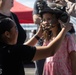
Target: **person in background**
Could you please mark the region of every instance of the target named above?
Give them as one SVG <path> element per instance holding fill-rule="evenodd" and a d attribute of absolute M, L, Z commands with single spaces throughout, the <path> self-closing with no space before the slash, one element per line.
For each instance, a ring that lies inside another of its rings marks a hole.
<path fill-rule="evenodd" d="M 44 8 L 46 8 L 48 3 L 54 2 L 54 0 L 36 0 L 34 4 L 33 13 L 33 19 L 34 23 L 39 25 L 41 21 L 41 18 L 39 14 Z"/>
<path fill-rule="evenodd" d="M 16 13 L 15 15 L 14 13 L 10 11 L 11 9 L 14 5 L 14 0 L 0 0 L 0 19 L 8 17 L 10 18 L 16 23 L 18 30 L 19 35 L 18 36 L 17 44 L 23 44 L 25 42 L 26 36 L 25 30 L 22 28 L 20 24 L 17 16 L 16 17 Z"/>
<path fill-rule="evenodd" d="M 65 7 L 66 10 L 68 14 L 69 14 L 74 17 L 76 17 L 76 12 L 75 14 L 76 10 L 76 3 L 74 1 L 70 0 L 55 0 L 55 3 L 58 5 Z"/>
<path fill-rule="evenodd" d="M 75 41 L 69 32 L 67 33 L 66 34 L 62 43 L 61 44 L 60 48 L 59 49 L 55 54 L 56 55 L 46 58 L 46 60 L 44 66 L 43 75 L 76 75 L 76 63 L 75 65 L 76 61 L 76 54 Z M 41 13 L 42 20 L 43 22 L 42 21 L 43 25 L 44 31 L 47 30 L 45 33 L 46 36 L 48 32 L 48 35 L 49 33 L 50 39 L 49 41 L 45 39 L 44 44 L 44 45 L 48 45 L 49 43 L 50 42 L 54 40 L 61 30 L 61 25 L 58 20 L 58 19 L 62 20 L 60 19 L 62 18 L 57 18 L 62 16 L 59 16 L 63 14 L 59 14 L 60 12 L 58 8 L 57 7 L 51 8 L 51 7 L 47 9 L 44 9 Z"/>
<path fill-rule="evenodd" d="M 18 35 L 18 31 L 16 23 L 11 19 L 9 18 L 4 18 L 0 20 L 0 74 L 3 75 L 25 75 L 24 72 L 23 62 L 29 63 L 31 61 L 43 59 L 50 56 L 53 56 L 57 51 L 60 46 L 60 43 L 61 45 L 63 38 L 64 40 L 64 37 L 68 30 L 70 30 L 72 25 L 71 22 L 70 24 L 68 20 L 65 24 L 63 22 L 59 21 L 63 27 L 60 32 L 54 40 L 50 42 L 48 46 L 44 46 L 38 47 L 39 46 L 34 47 L 34 46 L 39 39 L 42 35 L 43 31 L 42 30 L 42 24 L 41 24 L 39 29 L 35 35 L 29 40 L 25 43 L 23 44 L 25 45 L 19 44 L 15 44 L 17 43 Z"/>
<path fill-rule="evenodd" d="M 41 75 L 43 71 L 43 65 L 45 61 L 45 59 L 40 60 L 34 61 L 35 65 L 35 75 Z M 43 38 L 41 37 L 38 41 L 35 46 L 42 46 L 43 44 Z M 37 30 L 33 30 L 32 37 L 36 34 Z"/>
<path fill-rule="evenodd" d="M 41 22 L 41 18 L 39 13 L 46 7 L 47 7 L 47 5 L 46 0 L 36 0 L 34 4 L 33 13 L 33 20 L 34 24 L 37 24 L 37 29 L 38 29 Z M 41 60 L 35 61 L 35 75 L 42 75 L 44 63 L 45 61 L 45 59 L 43 59 Z M 43 39 L 41 38 L 36 45 L 38 46 L 42 46 L 43 44 Z"/>
<path fill-rule="evenodd" d="M 39 13 L 44 9 L 47 5 L 45 0 L 36 0 L 34 4 L 33 13 L 33 19 L 34 23 L 39 25 L 41 20 Z"/>
<path fill-rule="evenodd" d="M 76 25 L 76 21 L 75 23 L 76 18 L 75 15 L 76 17 L 75 9 L 76 11 L 75 6 L 76 8 L 76 3 L 71 2 L 68 0 L 55 0 L 55 2 L 54 3 L 50 3 L 46 4 L 49 6 L 47 7 L 52 7 L 52 8 L 56 6 L 59 8 L 63 8 L 63 10 L 67 12 L 70 16 L 70 22 L 73 23 L 72 30 L 71 28 L 70 32 L 73 32 L 73 36 L 76 42 L 75 30 L 76 31 L 75 27 Z M 68 3 L 69 3 L 69 4 L 68 5 Z M 69 8 L 69 9 L 68 10 L 68 8 Z"/>
<path fill-rule="evenodd" d="M 43 5 L 47 6 L 46 5 L 46 2 L 43 0 L 36 0 L 34 4 L 33 13 L 33 20 L 36 25 L 37 23 L 37 30 L 39 27 L 41 19 L 39 13 L 40 13 L 39 9 L 40 11 L 42 7 L 42 10 L 44 6 Z M 34 62 L 35 64 L 35 75 L 42 75 L 42 67 L 43 69 L 44 58 L 43 60 L 39 60 Z M 38 43 L 35 45 L 41 45 L 39 40 Z M 40 7 L 41 7 L 41 8 L 40 9 Z M 42 64 L 41 65 L 41 63 L 42 63 Z"/>
<path fill-rule="evenodd" d="M 65 0 L 67 3 L 66 11 L 72 16 L 76 18 L 76 2 L 74 2 L 70 0 Z"/>

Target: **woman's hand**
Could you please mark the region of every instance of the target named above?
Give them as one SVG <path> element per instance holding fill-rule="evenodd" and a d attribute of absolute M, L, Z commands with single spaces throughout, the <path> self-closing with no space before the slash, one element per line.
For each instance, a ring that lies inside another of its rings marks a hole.
<path fill-rule="evenodd" d="M 42 36 L 43 32 L 42 23 L 41 23 L 36 34 L 37 35 L 40 37 Z"/>
<path fill-rule="evenodd" d="M 70 17 L 68 17 L 68 19 L 66 23 L 63 23 L 60 19 L 59 22 L 61 26 L 61 28 L 65 28 L 66 32 L 67 32 L 72 28 L 73 24 L 71 23 L 70 22 Z"/>

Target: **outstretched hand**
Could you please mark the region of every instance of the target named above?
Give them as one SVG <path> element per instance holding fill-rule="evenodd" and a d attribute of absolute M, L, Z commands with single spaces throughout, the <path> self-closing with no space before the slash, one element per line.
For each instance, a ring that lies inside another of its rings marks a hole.
<path fill-rule="evenodd" d="M 60 25 L 61 23 L 61 28 L 65 28 L 67 33 L 70 29 L 71 31 L 71 29 L 73 25 L 74 24 L 70 23 L 70 19 L 68 18 L 67 22 L 65 23 L 60 20 L 59 21 Z"/>

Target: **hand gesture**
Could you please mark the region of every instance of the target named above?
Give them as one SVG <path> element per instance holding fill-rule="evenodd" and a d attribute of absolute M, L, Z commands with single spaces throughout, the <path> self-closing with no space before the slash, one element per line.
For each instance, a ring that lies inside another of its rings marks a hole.
<path fill-rule="evenodd" d="M 39 26 L 38 30 L 36 34 L 41 37 L 43 33 L 42 22 Z"/>
<path fill-rule="evenodd" d="M 70 23 L 70 19 L 69 17 L 66 23 L 63 23 L 60 19 L 59 22 L 61 24 L 61 28 L 65 28 L 67 33 L 72 27 L 73 25 L 74 24 Z"/>

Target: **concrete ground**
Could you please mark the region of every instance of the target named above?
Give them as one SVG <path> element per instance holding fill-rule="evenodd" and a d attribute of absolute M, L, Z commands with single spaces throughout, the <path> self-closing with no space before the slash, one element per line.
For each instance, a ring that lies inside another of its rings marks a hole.
<path fill-rule="evenodd" d="M 35 65 L 32 61 L 32 63 L 30 63 L 26 65 L 24 65 L 25 75 L 35 75 Z"/>
<path fill-rule="evenodd" d="M 35 75 L 35 68 L 24 68 L 25 72 L 25 75 Z"/>

